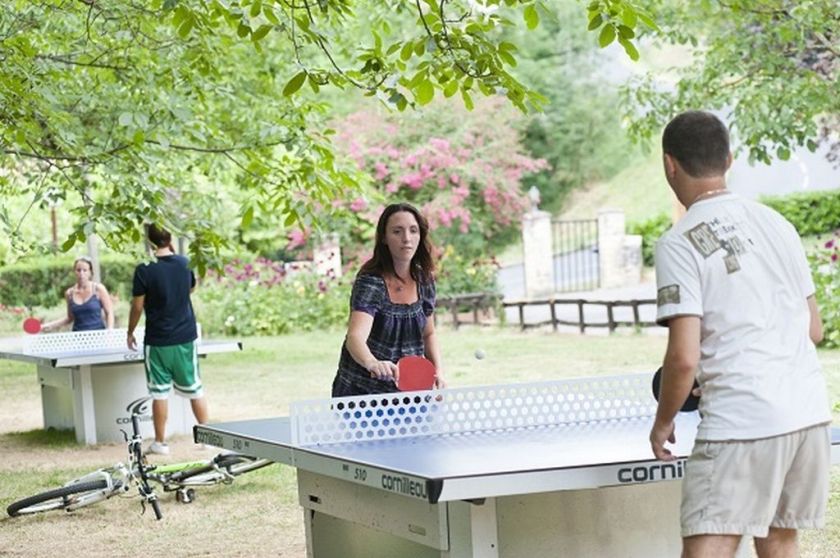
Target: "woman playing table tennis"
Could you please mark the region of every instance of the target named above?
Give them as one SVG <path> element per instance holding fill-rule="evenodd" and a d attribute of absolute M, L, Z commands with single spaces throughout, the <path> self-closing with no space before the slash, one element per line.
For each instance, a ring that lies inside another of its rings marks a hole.
<path fill-rule="evenodd" d="M 396 364 L 403 356 L 418 355 L 427 357 L 436 367 L 436 387 L 444 387 L 440 353 L 432 316 L 435 305 L 434 261 L 428 231 L 428 223 L 418 210 L 409 204 L 400 203 L 387 206 L 378 220 L 373 257 L 363 264 L 354 282 L 350 302 L 351 312 L 348 330 L 342 349 L 337 373 L 332 386 L 332 397 L 372 394 L 398 391 L 394 378 L 398 373 Z"/>
<path fill-rule="evenodd" d="M 76 259 L 73 266 L 76 277 L 76 284 L 66 290 L 65 295 L 67 306 L 67 313 L 65 317 L 44 324 L 41 330 L 45 332 L 52 331 L 72 323 L 74 331 L 83 331 L 113 328 L 114 322 L 111 299 L 107 290 L 104 285 L 93 281 L 93 265 L 91 259 L 83 256 Z"/>

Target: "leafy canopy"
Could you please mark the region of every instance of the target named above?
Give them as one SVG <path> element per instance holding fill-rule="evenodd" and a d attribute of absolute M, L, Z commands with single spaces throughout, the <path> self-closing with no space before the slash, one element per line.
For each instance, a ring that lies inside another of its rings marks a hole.
<path fill-rule="evenodd" d="M 501 39 L 500 29 L 520 25 L 533 29 L 548 12 L 547 4 L 534 0 L 227 0 L 14 0 L 0 4 L 0 196 L 28 198 L 31 208 L 65 201 L 77 222 L 61 248 L 66 251 L 95 231 L 116 250 L 139 240 L 142 221 L 157 221 L 190 238 L 191 256 L 201 270 L 217 263 L 218 251 L 259 215 L 271 215 L 288 224 L 323 221 L 331 200 L 361 185 L 356 167 L 336 158 L 324 121 L 327 108 L 317 95 L 325 86 L 356 89 L 398 110 L 430 103 L 436 97 L 457 97 L 471 110 L 475 95 L 501 95 L 523 111 L 540 110 L 545 98 L 520 82 L 511 71 L 517 64 L 517 45 Z M 581 5 L 602 46 L 617 40 L 631 57 L 637 57 L 632 43 L 637 27 L 653 24 L 634 0 L 595 0 Z M 5 205 L 0 211 L 3 231 L 19 255 L 44 249 L 43 238 L 20 234 L 25 215 L 11 213 Z"/>
<path fill-rule="evenodd" d="M 653 14 L 662 31 L 660 37 L 671 43 L 688 46 L 691 56 L 676 70 L 679 78 L 674 87 L 665 87 L 650 74 L 630 85 L 625 91 L 625 104 L 632 134 L 645 139 L 657 137 L 663 125 L 677 112 L 691 108 L 717 109 L 724 112 L 741 144 L 749 153 L 750 160 L 768 163 L 775 157 L 786 161 L 795 148 L 804 146 L 814 152 L 820 140 L 827 140 L 838 130 L 840 67 L 840 11 L 837 0 L 743 0 L 684 2 L 649 0 L 644 4 Z"/>

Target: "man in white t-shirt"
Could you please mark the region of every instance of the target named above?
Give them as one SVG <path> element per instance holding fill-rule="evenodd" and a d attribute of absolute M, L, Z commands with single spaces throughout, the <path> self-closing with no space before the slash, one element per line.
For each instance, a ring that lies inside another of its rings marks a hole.
<path fill-rule="evenodd" d="M 669 185 L 688 212 L 657 243 L 655 256 L 657 279 L 657 321 L 669 328 L 657 416 L 650 435 L 651 448 L 659 460 L 674 460 L 665 443 L 674 441 L 674 417 L 689 394 L 696 376 L 701 390 L 700 410 L 702 417 L 694 449 L 686 464 L 681 511 L 684 558 L 734 556 L 742 536 L 752 536 L 760 558 L 797 556 L 797 529 L 822 527 L 827 499 L 830 459 L 829 424 L 831 417 L 827 391 L 814 346 L 823 336 L 809 267 L 798 234 L 790 223 L 769 207 L 741 198 L 726 189 L 725 174 L 732 162 L 727 127 L 711 113 L 693 111 L 680 114 L 666 126 L 662 139 L 664 169 Z"/>

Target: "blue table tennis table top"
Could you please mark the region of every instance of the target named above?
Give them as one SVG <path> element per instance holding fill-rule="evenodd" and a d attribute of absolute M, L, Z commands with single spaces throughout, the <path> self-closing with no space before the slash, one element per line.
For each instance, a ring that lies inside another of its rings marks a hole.
<path fill-rule="evenodd" d="M 295 466 L 301 469 L 426 499 L 430 502 L 471 499 L 530 492 L 598 487 L 682 478 L 685 457 L 690 453 L 699 420 L 699 413 L 679 413 L 676 422 L 676 443 L 671 449 L 679 459 L 669 463 L 655 461 L 647 439 L 654 417 L 643 417 L 606 421 L 441 435 L 407 437 L 395 439 L 300 446 L 292 442 L 290 419 L 285 417 L 195 426 L 196 441 Z M 840 462 L 840 428 L 832 430 L 832 461 Z"/>

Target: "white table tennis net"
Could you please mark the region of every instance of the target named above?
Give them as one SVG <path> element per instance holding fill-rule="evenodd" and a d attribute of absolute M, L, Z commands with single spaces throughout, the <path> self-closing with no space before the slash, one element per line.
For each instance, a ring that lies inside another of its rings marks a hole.
<path fill-rule="evenodd" d="M 292 442 L 301 445 L 311 445 L 380 440 L 407 437 L 528 428 L 552 425 L 625 420 L 655 416 L 656 405 L 651 388 L 651 373 L 620 376 L 596 377 L 533 383 L 470 387 L 430 391 L 384 394 L 292 402 L 290 408 Z"/>
<path fill-rule="evenodd" d="M 43 355 L 71 353 L 82 353 L 103 350 L 127 350 L 126 341 L 127 330 L 125 328 L 115 329 L 94 330 L 86 331 L 50 333 L 23 337 L 22 350 L 24 354 L 36 356 Z M 144 328 L 138 328 L 134 331 L 138 346 L 138 350 L 142 350 L 144 338 Z"/>

